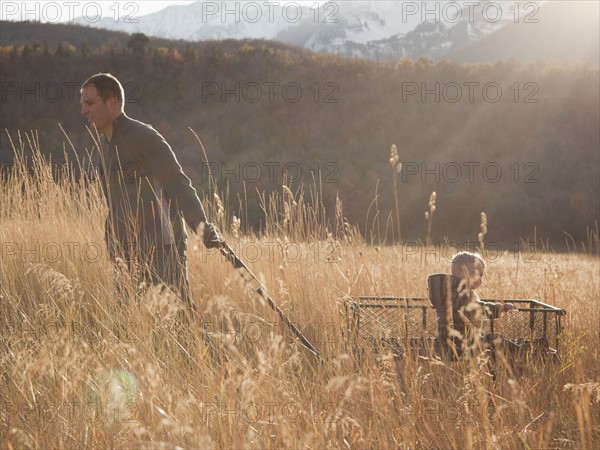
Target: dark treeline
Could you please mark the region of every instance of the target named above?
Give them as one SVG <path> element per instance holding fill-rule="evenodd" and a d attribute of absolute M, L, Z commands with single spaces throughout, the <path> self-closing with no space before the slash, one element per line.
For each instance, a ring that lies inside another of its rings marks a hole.
<path fill-rule="evenodd" d="M 507 63 L 463 65 L 421 59 L 385 64 L 313 53 L 275 42 L 261 41 L 186 42 L 160 40 L 80 27 L 21 23 L 6 31 L 4 22 L 0 54 L 2 89 L 1 124 L 2 162 L 11 160 L 6 128 L 13 138 L 18 130 L 39 130 L 42 150 L 60 162 L 65 140 L 58 124 L 63 126 L 81 156 L 93 146 L 79 111 L 79 86 L 91 73 L 110 71 L 124 83 L 129 100 L 125 110 L 130 116 L 154 125 L 172 145 L 198 189 L 206 189 L 208 171 L 200 148 L 188 126 L 198 134 L 207 149 L 210 166 L 223 189 L 228 183 L 233 201 L 245 183 L 249 202 L 248 219 L 256 229 L 262 216 L 255 191 L 280 190 L 285 172 L 295 186 L 312 184 L 313 175 L 321 171 L 324 204 L 333 213 L 337 193 L 343 202 L 345 216 L 367 234 L 378 227 L 384 236 L 388 216 L 393 217 L 392 169 L 389 164 L 390 146 L 395 143 L 404 168 L 397 176 L 403 240 L 424 240 L 428 228 L 424 216 L 431 191 L 437 191 L 437 209 L 433 218 L 432 241 L 476 242 L 482 210 L 487 214 L 489 232 L 485 239 L 507 247 L 534 234 L 561 249 L 567 233 L 577 241 L 587 241 L 586 228 L 595 228 L 600 206 L 599 75 L 598 67 Z"/>

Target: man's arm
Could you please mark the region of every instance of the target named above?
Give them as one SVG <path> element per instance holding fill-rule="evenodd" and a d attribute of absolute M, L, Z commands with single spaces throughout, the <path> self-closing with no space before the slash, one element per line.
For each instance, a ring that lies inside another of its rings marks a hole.
<path fill-rule="evenodd" d="M 206 215 L 202 204 L 189 178 L 184 172 L 169 144 L 158 132 L 148 128 L 142 136 L 140 143 L 140 152 L 150 172 L 156 177 L 163 188 L 168 202 L 182 212 L 188 224 L 196 231 L 200 223 L 206 221 Z"/>
<path fill-rule="evenodd" d="M 194 232 L 199 231 L 200 224 L 204 223 L 204 241 L 207 246 L 212 245 L 223 240 L 217 230 L 207 220 L 203 206 L 189 178 L 184 172 L 170 146 L 162 136 L 153 129 L 149 128 L 141 134 L 139 145 L 141 155 L 149 170 L 157 179 L 163 188 L 166 199 L 172 207 L 181 212 Z"/>

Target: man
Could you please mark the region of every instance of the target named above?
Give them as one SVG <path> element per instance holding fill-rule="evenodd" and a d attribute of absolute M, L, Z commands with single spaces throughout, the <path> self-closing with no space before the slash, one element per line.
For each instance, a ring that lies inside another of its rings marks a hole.
<path fill-rule="evenodd" d="M 160 134 L 151 126 L 130 118 L 124 112 L 124 90 L 119 81 L 112 74 L 100 73 L 87 79 L 80 89 L 82 112 L 89 124 L 101 132 L 99 172 L 109 209 L 105 230 L 105 236 L 111 259 L 116 262 L 119 258 L 126 262 L 129 270 L 146 282 L 154 284 L 164 283 L 176 288 L 185 302 L 190 305 L 186 255 L 187 237 L 184 220 L 196 231 L 203 233 L 204 244 L 209 248 L 221 247 L 225 242 L 216 228 L 208 222 L 202 205 L 190 180 L 185 174 L 170 146 Z"/>

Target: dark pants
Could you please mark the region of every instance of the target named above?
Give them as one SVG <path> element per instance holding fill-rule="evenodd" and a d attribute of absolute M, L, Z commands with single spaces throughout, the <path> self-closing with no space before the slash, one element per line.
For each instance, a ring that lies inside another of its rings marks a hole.
<path fill-rule="evenodd" d="M 188 307 L 192 307 L 190 294 L 187 264 L 187 242 L 183 241 L 177 244 L 162 246 L 148 252 L 139 252 L 137 257 L 126 253 L 121 261 L 115 261 L 115 288 L 118 301 L 123 302 L 128 297 L 126 284 L 130 284 L 130 288 L 134 289 L 142 283 L 149 285 L 157 285 L 162 283 L 173 289 L 180 297 Z M 129 273 L 124 277 L 124 269 Z M 124 282 L 128 277 L 130 283 Z"/>
<path fill-rule="evenodd" d="M 168 245 L 160 248 L 155 252 L 147 271 L 146 276 L 146 280 L 152 284 L 158 284 L 163 283 L 176 290 L 187 305 L 190 301 L 189 284 L 187 264 L 187 244 L 185 243 L 178 245 Z"/>

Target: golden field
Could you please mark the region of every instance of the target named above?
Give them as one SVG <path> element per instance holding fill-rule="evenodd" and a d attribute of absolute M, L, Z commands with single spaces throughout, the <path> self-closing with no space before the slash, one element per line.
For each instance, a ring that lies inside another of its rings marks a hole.
<path fill-rule="evenodd" d="M 376 355 L 367 347 L 359 353 L 348 339 L 345 298 L 361 295 L 427 296 L 425 279 L 429 273 L 449 271 L 449 249 L 367 245 L 343 220 L 341 210 L 329 227 L 318 207 L 309 206 L 301 193 L 285 188 L 264 201 L 266 235 L 243 235 L 232 223 L 231 207 L 212 196 L 204 201 L 230 243 L 261 280 L 277 303 L 323 355 L 320 362 L 303 348 L 269 308 L 217 252 L 206 250 L 197 236 L 190 237 L 188 257 L 192 295 L 202 314 L 205 332 L 197 321 L 180 321 L 184 307 L 175 295 L 157 288 L 135 291 L 128 307 L 118 308 L 113 297 L 113 268 L 103 247 L 105 204 L 96 182 L 75 184 L 68 176 L 54 182 L 48 165 L 39 160 L 34 176 L 17 171 L 0 186 L 0 241 L 3 249 L 0 270 L 0 443 L 6 448 L 299 448 L 492 449 L 523 448 L 598 448 L 600 444 L 600 357 L 598 236 L 583 253 L 560 254 L 528 252 L 488 255 L 488 266 L 480 294 L 482 298 L 535 298 L 565 309 L 559 359 L 550 363 L 533 362 L 521 374 L 500 366 L 495 381 L 483 366 L 445 362 L 433 357 L 410 357 L 399 367 L 389 354 Z"/>

